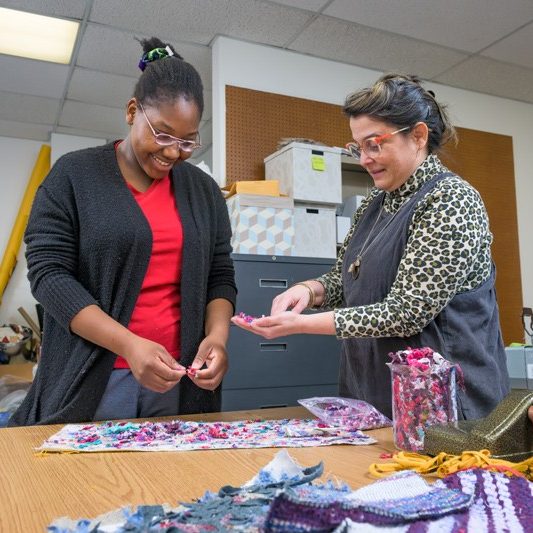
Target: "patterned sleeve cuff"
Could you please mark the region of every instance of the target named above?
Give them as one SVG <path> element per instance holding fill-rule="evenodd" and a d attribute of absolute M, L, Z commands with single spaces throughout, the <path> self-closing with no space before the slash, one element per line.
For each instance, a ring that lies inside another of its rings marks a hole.
<path fill-rule="evenodd" d="M 322 303 L 319 307 L 321 309 L 332 309 L 342 304 L 341 299 L 338 295 L 342 296 L 342 285 L 341 280 L 329 273 L 315 279 L 317 281 L 323 285 L 324 289 L 324 299 Z"/>

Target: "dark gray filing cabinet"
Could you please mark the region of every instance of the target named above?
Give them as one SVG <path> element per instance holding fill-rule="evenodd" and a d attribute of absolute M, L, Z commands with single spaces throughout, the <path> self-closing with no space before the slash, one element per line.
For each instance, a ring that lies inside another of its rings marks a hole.
<path fill-rule="evenodd" d="M 228 343 L 229 369 L 223 381 L 222 410 L 238 410 L 297 405 L 297 400 L 314 396 L 330 396 L 338 394 L 338 380 L 340 343 L 335 336 L 315 335 L 297 335 L 271 340 L 252 334 L 232 325 Z M 233 254 L 238 291 L 236 311 L 254 316 L 269 315 L 273 298 L 296 282 L 317 277 L 328 271 L 334 263 L 333 259 Z"/>

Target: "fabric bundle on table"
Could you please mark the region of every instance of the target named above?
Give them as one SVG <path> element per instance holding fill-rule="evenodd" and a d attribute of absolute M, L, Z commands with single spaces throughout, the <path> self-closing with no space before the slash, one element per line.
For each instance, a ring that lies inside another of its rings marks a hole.
<path fill-rule="evenodd" d="M 145 452 L 162 451 L 183 451 L 240 448 L 283 447 L 309 447 L 344 444 L 365 445 L 376 443 L 375 439 L 354 428 L 328 427 L 318 419 L 246 420 L 227 422 L 194 422 L 177 419 L 167 422 L 109 422 L 85 424 L 68 424 L 45 441 L 37 450 L 45 452 L 60 452 L 64 451 L 93 452 L 141 451 Z"/>
<path fill-rule="evenodd" d="M 58 520 L 47 529 L 52 533 L 175 532 L 271 531 L 312 532 L 336 531 L 341 533 L 389 531 L 411 533 L 508 532 L 515 533 L 532 531 L 533 519 L 533 483 L 521 477 L 510 477 L 502 473 L 476 469 L 455 473 L 430 485 L 418 474 L 408 471 L 399 473 L 354 491 L 344 484 L 335 484 L 330 481 L 322 484 L 314 482 L 322 473 L 322 463 L 304 470 L 293 462 L 284 450 L 254 478 L 241 487 L 222 487 L 218 493 L 206 493 L 198 502 L 183 504 L 176 508 L 160 506 L 139 506 L 135 512 L 125 509 L 121 516 L 115 512 L 95 520 Z"/>

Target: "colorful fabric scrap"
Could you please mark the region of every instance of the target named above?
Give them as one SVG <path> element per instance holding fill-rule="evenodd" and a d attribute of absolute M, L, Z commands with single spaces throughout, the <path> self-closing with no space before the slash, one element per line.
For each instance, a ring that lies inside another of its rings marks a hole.
<path fill-rule="evenodd" d="M 430 348 L 408 349 L 389 354 L 392 359 L 392 363 L 387 363 L 391 370 L 392 384 L 393 432 L 395 445 L 401 449 L 411 451 L 419 451 L 423 449 L 424 439 L 424 428 L 429 425 L 440 424 L 445 424 L 457 421 L 456 386 L 456 372 L 462 384 L 460 369 L 458 365 L 454 365 L 448 361 L 441 355 Z"/>
<path fill-rule="evenodd" d="M 322 463 L 304 469 L 294 461 L 284 449 L 278 453 L 256 476 L 241 487 L 222 487 L 218 493 L 207 492 L 196 502 L 183 504 L 175 508 L 166 505 L 158 506 L 140 506 L 133 512 L 127 508 L 112 512 L 94 519 L 71 520 L 65 517 L 54 521 L 48 528 L 49 533 L 119 533 L 175 532 L 180 531 L 221 533 L 227 531 L 263 531 L 265 519 L 271 502 L 278 491 L 302 484 L 308 484 L 322 475 L 323 469 Z"/>
<path fill-rule="evenodd" d="M 458 490 L 445 487 L 433 487 L 414 472 L 403 472 L 353 492 L 325 486 L 318 487 L 305 485 L 284 490 L 273 500 L 266 522 L 266 529 L 273 532 L 292 531 L 331 531 L 347 519 L 356 522 L 383 526 L 401 524 L 428 519 L 432 519 L 466 510 L 472 503 L 473 497 Z"/>
<path fill-rule="evenodd" d="M 244 313 L 245 312 L 239 312 L 238 315 L 239 318 L 243 319 L 246 323 L 250 324 L 255 320 L 258 318 Z"/>
<path fill-rule="evenodd" d="M 323 464 L 301 469 L 284 450 L 251 480 L 241 487 L 223 487 L 216 493 L 207 493 L 196 502 L 183 504 L 175 508 L 164 506 L 140 506 L 134 511 L 125 508 L 94 519 L 71 520 L 66 518 L 56 520 L 47 530 L 51 533 L 141 533 L 162 532 L 285 531 L 297 532 L 320 531 L 350 532 L 443 533 L 495 533 L 499 532 L 526 533 L 532 531 L 533 517 L 533 484 L 523 478 L 477 469 L 459 472 L 430 485 L 416 473 L 405 471 L 352 492 L 347 485 L 333 483 L 317 484 L 316 480 L 323 472 Z"/>
<path fill-rule="evenodd" d="M 522 477 L 509 477 L 503 473 L 486 471 L 481 469 L 473 469 L 456 473 L 434 483 L 433 487 L 459 490 L 465 494 L 472 496 L 473 503 L 466 511 L 452 514 L 435 520 L 420 520 L 410 524 L 385 529 L 390 532 L 413 533 L 431 532 L 446 533 L 530 533 L 533 529 L 533 484 Z M 383 531 L 383 529 L 368 528 L 364 525 L 347 519 L 336 531 L 340 533 L 358 533 L 370 531 Z"/>
<path fill-rule="evenodd" d="M 90 424 L 73 424 L 64 426 L 61 430 L 45 441 L 38 449 L 42 451 L 66 451 L 89 452 L 116 451 L 181 451 L 238 448 L 289 447 L 304 447 L 323 446 L 339 444 L 366 445 L 376 443 L 374 439 L 357 430 L 329 427 L 317 419 L 250 420 L 230 422 L 191 422 L 177 419 L 169 422 L 109 422 Z"/>
<path fill-rule="evenodd" d="M 297 401 L 326 424 L 339 427 L 349 427 L 354 429 L 365 430 L 374 429 L 391 426 L 392 424 L 391 420 L 381 413 L 372 405 L 364 401 L 351 398 L 337 397 L 313 397 Z"/>

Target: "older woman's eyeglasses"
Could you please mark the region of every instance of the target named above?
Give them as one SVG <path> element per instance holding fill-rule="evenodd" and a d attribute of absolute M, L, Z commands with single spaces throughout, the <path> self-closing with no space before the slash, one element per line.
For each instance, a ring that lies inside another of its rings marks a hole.
<path fill-rule="evenodd" d="M 137 102 L 154 136 L 156 143 L 162 146 L 170 146 L 174 144 L 177 144 L 179 150 L 187 153 L 191 153 L 197 148 L 201 147 L 200 136 L 197 132 L 195 140 L 185 140 L 163 133 L 157 133 L 156 131 L 150 122 L 141 103 Z"/>
<path fill-rule="evenodd" d="M 345 147 L 348 152 L 356 159 L 360 159 L 363 151 L 367 156 L 372 157 L 378 156 L 381 152 L 381 144 L 384 140 L 393 136 L 399 133 L 410 129 L 410 126 L 408 126 L 386 134 L 366 139 L 363 141 L 361 146 L 354 142 L 347 143 Z"/>

